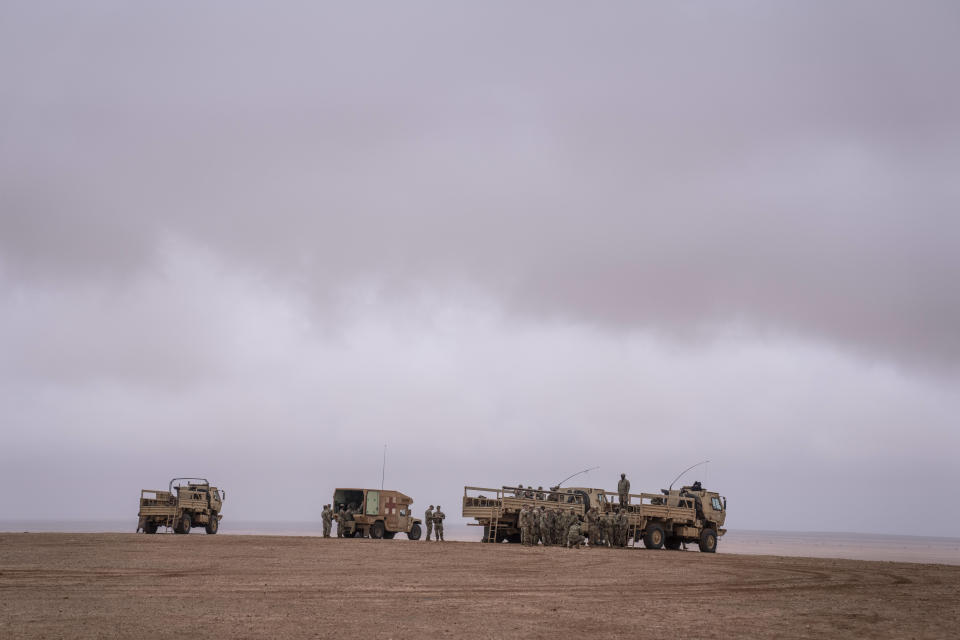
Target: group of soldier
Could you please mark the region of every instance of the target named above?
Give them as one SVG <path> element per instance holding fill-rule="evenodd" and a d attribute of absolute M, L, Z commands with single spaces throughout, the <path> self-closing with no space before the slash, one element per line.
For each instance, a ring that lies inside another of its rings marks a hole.
<path fill-rule="evenodd" d="M 621 473 L 618 489 L 620 506 L 613 512 L 600 513 L 595 506 L 590 508 L 581 519 L 574 511 L 560 507 L 562 502 L 558 486 L 551 487 L 548 494 L 540 486 L 537 490 L 520 485 L 514 494 L 518 497 L 557 503 L 557 506 L 524 504 L 521 509 L 518 520 L 522 544 L 531 546 L 541 544 L 545 546 L 558 545 L 577 548 L 588 542 L 589 546 L 626 547 L 629 534 L 629 522 L 627 510 L 630 481 Z"/>
<path fill-rule="evenodd" d="M 424 514 L 424 522 L 426 529 L 426 536 L 425 541 L 431 541 L 431 532 L 434 533 L 436 541 L 444 541 L 443 533 L 444 533 L 443 521 L 446 516 L 442 511 L 440 505 L 434 506 L 431 504 Z"/>
<path fill-rule="evenodd" d="M 334 518 L 336 518 L 337 524 L 337 528 L 336 537 L 343 538 L 347 527 L 346 523 L 354 520 L 354 514 L 359 513 L 360 509 L 354 502 L 347 505 L 341 504 L 335 512 L 330 504 L 325 504 L 321 513 L 321 517 L 323 525 L 323 537 L 327 538 L 331 537 L 331 531 Z"/>
<path fill-rule="evenodd" d="M 617 508 L 616 512 L 600 513 L 596 507 L 591 507 L 582 520 L 574 511 L 545 505 L 534 506 L 527 504 L 521 508 L 518 522 L 521 533 L 521 542 L 525 545 L 533 545 L 542 544 L 546 546 L 558 545 L 578 548 L 588 541 L 590 546 L 625 547 L 627 544 L 629 524 L 627 513 L 624 508 Z"/>

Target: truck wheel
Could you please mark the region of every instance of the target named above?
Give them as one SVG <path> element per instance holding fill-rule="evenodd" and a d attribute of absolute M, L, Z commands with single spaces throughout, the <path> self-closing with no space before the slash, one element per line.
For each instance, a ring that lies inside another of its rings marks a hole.
<path fill-rule="evenodd" d="M 654 523 L 648 526 L 643 538 L 644 546 L 649 549 L 659 549 L 663 547 L 665 538 L 663 529 L 661 525 Z"/>
<path fill-rule="evenodd" d="M 416 541 L 420 539 L 421 535 L 421 528 L 418 523 L 414 523 L 407 534 L 408 540 Z"/>
<path fill-rule="evenodd" d="M 210 514 L 208 522 L 205 527 L 206 533 L 212 535 L 217 533 L 218 529 L 218 516 L 215 512 Z"/>
<path fill-rule="evenodd" d="M 664 545 L 666 549 L 673 550 L 679 550 L 682 544 L 682 540 L 680 537 L 671 535 L 666 538 Z"/>
<path fill-rule="evenodd" d="M 376 539 L 382 539 L 385 531 L 384 523 L 381 521 L 375 521 L 371 526 L 369 530 L 369 534 L 371 538 Z"/>
<path fill-rule="evenodd" d="M 144 524 L 143 531 L 147 534 L 155 534 L 158 527 L 156 523 L 157 522 L 149 521 Z"/>
<path fill-rule="evenodd" d="M 700 535 L 699 546 L 701 552 L 715 553 L 717 548 L 717 537 L 716 532 L 712 529 L 704 529 Z"/>
<path fill-rule="evenodd" d="M 507 538 L 508 543 L 514 543 L 518 544 L 522 542 L 522 536 L 519 532 L 515 534 L 510 534 Z"/>
<path fill-rule="evenodd" d="M 390 531 L 385 531 L 383 536 L 384 538 L 390 540 L 395 538 L 396 532 Z"/>
<path fill-rule="evenodd" d="M 490 525 L 484 525 L 483 530 L 483 536 L 481 540 L 482 543 L 489 543 Z M 497 535 L 499 538 L 499 533 Z"/>
<path fill-rule="evenodd" d="M 186 512 L 182 517 L 180 523 L 180 534 L 189 534 L 192 524 L 190 515 Z"/>

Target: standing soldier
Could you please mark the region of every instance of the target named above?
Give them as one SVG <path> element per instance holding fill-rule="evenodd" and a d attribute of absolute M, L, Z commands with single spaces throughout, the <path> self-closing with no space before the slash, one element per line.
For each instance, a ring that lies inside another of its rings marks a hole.
<path fill-rule="evenodd" d="M 604 544 L 609 547 L 613 547 L 613 517 L 612 513 L 605 513 L 601 516 L 602 532 L 604 540 Z"/>
<path fill-rule="evenodd" d="M 433 515 L 434 521 L 434 527 L 436 539 L 438 541 L 444 541 L 443 519 L 445 519 L 445 515 L 442 511 L 440 505 L 437 505 L 436 510 Z"/>
<path fill-rule="evenodd" d="M 621 478 L 618 484 L 618 488 L 619 502 L 621 507 L 625 507 L 628 503 L 628 496 L 630 489 L 630 481 L 626 478 L 625 473 L 621 473 Z"/>
<path fill-rule="evenodd" d="M 599 538 L 598 513 L 595 506 L 591 506 L 587 513 L 585 518 L 587 526 L 589 539 L 589 543 L 591 547 L 599 545 Z"/>
<path fill-rule="evenodd" d="M 617 532 L 618 546 L 625 547 L 627 543 L 628 523 L 628 517 L 625 509 L 622 508 L 618 510 L 616 521 L 617 525 Z"/>
<path fill-rule="evenodd" d="M 518 515 L 518 525 L 521 535 L 521 545 L 528 545 L 527 532 L 527 505 L 522 505 Z"/>
<path fill-rule="evenodd" d="M 431 541 L 431 535 L 433 530 L 434 506 L 430 505 L 428 509 L 425 512 L 424 517 L 424 521 L 426 528 L 426 536 L 425 541 Z"/>
<path fill-rule="evenodd" d="M 524 506 L 524 510 L 523 513 L 525 514 L 524 523 L 523 536 L 526 545 L 531 546 L 536 544 L 536 540 L 534 538 L 534 513 L 532 508 L 529 504 Z"/>
<path fill-rule="evenodd" d="M 325 504 L 322 511 L 323 535 L 324 538 L 330 538 L 333 516 L 332 510 L 329 504 Z"/>
<path fill-rule="evenodd" d="M 344 530 L 346 518 L 346 513 L 343 505 L 341 504 L 339 508 L 338 512 L 336 516 L 337 522 L 337 538 L 344 538 Z"/>
<path fill-rule="evenodd" d="M 547 545 L 556 543 L 556 511 L 552 508 L 548 508 L 544 510 L 544 517 L 541 526 L 544 538 L 544 544 Z"/>
<path fill-rule="evenodd" d="M 541 519 L 541 508 L 538 506 L 533 509 L 532 527 L 533 529 L 533 543 L 535 547 L 538 544 L 542 538 L 542 530 L 540 525 Z"/>

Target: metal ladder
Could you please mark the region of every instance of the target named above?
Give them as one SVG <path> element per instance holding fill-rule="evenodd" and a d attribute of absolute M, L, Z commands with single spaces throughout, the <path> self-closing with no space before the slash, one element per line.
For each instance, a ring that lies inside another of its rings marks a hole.
<path fill-rule="evenodd" d="M 487 536 L 485 541 L 489 543 L 495 543 L 497 540 L 497 533 L 499 525 L 499 509 L 495 509 L 492 517 L 488 526 Z"/>

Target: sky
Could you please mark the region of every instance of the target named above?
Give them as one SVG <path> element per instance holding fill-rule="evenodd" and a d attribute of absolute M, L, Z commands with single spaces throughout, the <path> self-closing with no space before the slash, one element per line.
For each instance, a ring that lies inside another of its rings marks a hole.
<path fill-rule="evenodd" d="M 414 496 L 416 512 L 436 503 L 457 523 L 464 486 L 550 485 L 584 468 L 600 467 L 567 483 L 613 489 L 623 471 L 636 491 L 656 492 L 692 463 L 711 460 L 687 475 L 728 497 L 728 528 L 958 536 L 960 513 L 944 506 L 960 455 L 960 11 L 955 2 L 489 2 L 485 3 L 7 2 L 0 5 L 0 484 L 0 519 L 135 519 L 139 489 L 164 488 L 172 476 L 198 475 L 227 490 L 223 521 L 314 521 L 336 487 L 390 487 Z"/>

